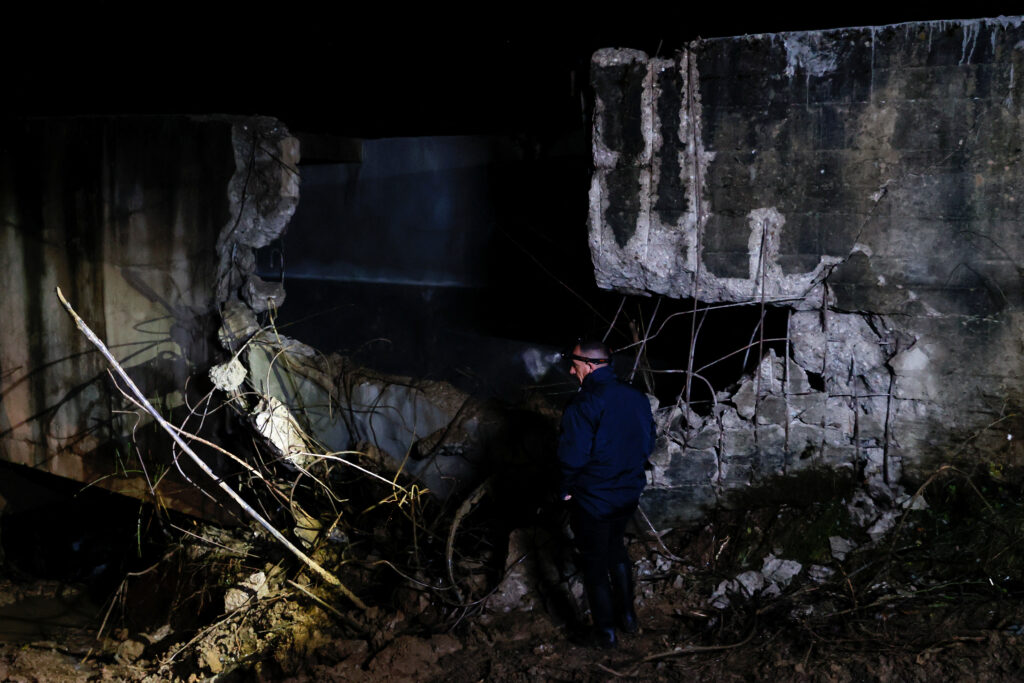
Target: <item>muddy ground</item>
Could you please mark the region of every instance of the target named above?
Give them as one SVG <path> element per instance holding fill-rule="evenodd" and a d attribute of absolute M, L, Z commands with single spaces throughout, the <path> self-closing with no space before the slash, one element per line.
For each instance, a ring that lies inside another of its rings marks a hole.
<path fill-rule="evenodd" d="M 1018 488 L 992 479 L 970 479 L 951 473 L 932 482 L 922 494 L 928 509 L 899 511 L 889 532 L 874 538 L 850 522 L 850 500 L 821 501 L 803 507 L 768 505 L 722 513 L 693 528 L 667 531 L 660 541 L 637 526 L 629 547 L 637 568 L 641 634 L 622 636 L 616 651 L 595 650 L 577 644 L 583 619 L 578 581 L 557 524 L 492 532 L 509 550 L 474 539 L 475 556 L 455 554 L 452 585 L 429 570 L 430 539 L 419 540 L 420 568 L 369 552 L 358 554 L 353 539 L 320 548 L 316 555 L 369 603 L 363 611 L 300 568 L 258 533 L 195 525 L 153 565 L 126 578 L 110 600 L 94 600 L 86 584 L 6 579 L 0 621 L 8 625 L 0 653 L 0 680 L 23 681 L 367 681 L 579 681 L 633 678 L 640 680 L 748 680 L 849 681 L 1019 680 L 1024 669 L 1024 588 L 1019 569 L 1024 549 L 1024 519 Z"/>

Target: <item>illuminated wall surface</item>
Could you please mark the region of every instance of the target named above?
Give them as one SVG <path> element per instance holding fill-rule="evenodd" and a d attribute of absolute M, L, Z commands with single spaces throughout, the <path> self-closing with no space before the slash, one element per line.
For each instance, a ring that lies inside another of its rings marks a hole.
<path fill-rule="evenodd" d="M 779 360 L 723 401 L 713 419 L 689 421 L 660 454 L 665 490 L 691 487 L 687 495 L 713 502 L 738 485 L 822 463 L 889 479 L 964 456 L 1019 464 L 1022 361 L 1021 258 L 1024 247 L 1021 152 L 1023 29 L 1019 18 L 957 22 L 934 22 L 698 41 L 674 59 L 652 59 L 636 51 L 604 50 L 594 56 L 591 78 L 597 94 L 593 152 L 596 171 L 591 190 L 590 242 L 599 283 L 715 302 L 775 303 L 792 311 L 786 334 L 791 368 Z"/>
<path fill-rule="evenodd" d="M 742 303 L 784 311 L 786 351 L 766 356 L 759 372 L 716 397 L 716 406 L 664 408 L 650 506 L 664 517 L 691 517 L 748 484 L 817 466 L 851 470 L 880 482 L 922 472 L 950 457 L 1019 465 L 1023 321 L 1020 311 L 1024 234 L 1020 201 L 1024 39 L 1020 19 L 943 22 L 701 40 L 669 60 L 627 50 L 602 50 L 594 56 L 590 77 L 595 97 L 589 243 L 599 286 L 695 299 L 703 304 Z M 221 302 L 237 295 L 252 304 L 278 292 L 255 276 L 258 251 L 272 244 L 295 212 L 285 266 L 286 276 L 444 288 L 474 287 L 487 280 L 496 260 L 494 193 L 505 192 L 503 163 L 519 158 L 503 141 L 480 136 L 364 141 L 361 162 L 308 165 L 301 169 L 302 204 L 298 205 L 297 145 L 282 125 L 215 118 L 153 117 L 29 120 L 6 129 L 0 151 L 0 279 L 0 458 L 88 481 L 125 461 L 133 417 L 119 414 L 120 399 L 105 378 L 104 364 L 77 332 L 52 293 L 58 284 L 163 409 L 181 410 L 187 377 L 202 376 L 214 355 Z M 687 344 L 679 344 L 679 365 L 686 367 Z M 258 271 L 272 281 L 271 263 Z M 259 157 L 257 174 L 244 172 Z"/>

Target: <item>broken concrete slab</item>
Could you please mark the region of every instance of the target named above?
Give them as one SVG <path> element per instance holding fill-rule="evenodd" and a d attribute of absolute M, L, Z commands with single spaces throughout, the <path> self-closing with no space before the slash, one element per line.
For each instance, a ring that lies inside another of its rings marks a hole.
<path fill-rule="evenodd" d="M 385 457 L 388 468 L 416 480 L 441 499 L 482 479 L 482 445 L 496 421 L 475 399 L 445 383 L 386 376 L 353 364 L 340 355 L 324 356 L 306 345 L 269 330 L 254 335 L 246 350 L 251 388 L 262 401 L 253 411 L 258 426 L 286 460 L 304 468 L 326 456 L 343 458 L 368 446 Z M 271 429 L 278 421 L 260 417 L 266 415 L 279 416 L 281 428 Z"/>

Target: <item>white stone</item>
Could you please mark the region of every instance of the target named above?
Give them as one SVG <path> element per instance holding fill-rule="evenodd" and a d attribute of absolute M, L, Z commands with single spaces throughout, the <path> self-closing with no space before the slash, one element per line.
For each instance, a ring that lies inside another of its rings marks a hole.
<path fill-rule="evenodd" d="M 236 358 L 232 358 L 231 361 L 211 367 L 209 374 L 211 381 L 217 389 L 226 392 L 231 392 L 236 390 L 242 385 L 247 375 L 246 367 Z"/>
<path fill-rule="evenodd" d="M 838 536 L 832 536 L 828 538 L 830 546 L 831 553 L 834 558 L 839 561 L 843 561 L 848 553 L 856 547 L 856 544 L 849 540 Z"/>
<path fill-rule="evenodd" d="M 254 423 L 258 432 L 272 444 L 282 455 L 286 460 L 303 466 L 311 456 L 306 455 L 307 447 L 302 431 L 286 406 L 279 400 L 272 396 L 266 396 L 260 400 L 254 415 Z"/>
<path fill-rule="evenodd" d="M 764 558 L 761 573 L 767 580 L 773 582 L 786 586 L 801 572 L 803 567 L 801 563 L 793 560 L 788 560 L 775 557 L 774 554 L 769 554 Z"/>
<path fill-rule="evenodd" d="M 255 600 L 265 597 L 270 593 L 265 572 L 259 571 L 250 576 L 238 586 L 229 588 L 225 594 L 224 601 L 225 613 L 233 612 Z"/>

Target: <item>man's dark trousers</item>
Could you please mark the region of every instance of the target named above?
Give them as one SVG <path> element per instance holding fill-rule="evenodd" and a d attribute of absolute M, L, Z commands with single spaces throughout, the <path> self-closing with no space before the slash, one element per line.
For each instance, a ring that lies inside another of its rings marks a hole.
<path fill-rule="evenodd" d="M 572 505 L 571 523 L 577 547 L 581 556 L 581 568 L 594 627 L 598 629 L 609 629 L 615 626 L 615 613 L 610 576 L 615 567 L 629 566 L 630 562 L 624 543 L 625 528 L 637 507 L 635 503 L 615 511 L 605 519 L 596 518 L 577 505 Z M 631 601 L 632 597 L 623 595 L 616 602 Z M 619 605 L 619 609 L 624 609 L 626 605 Z"/>

